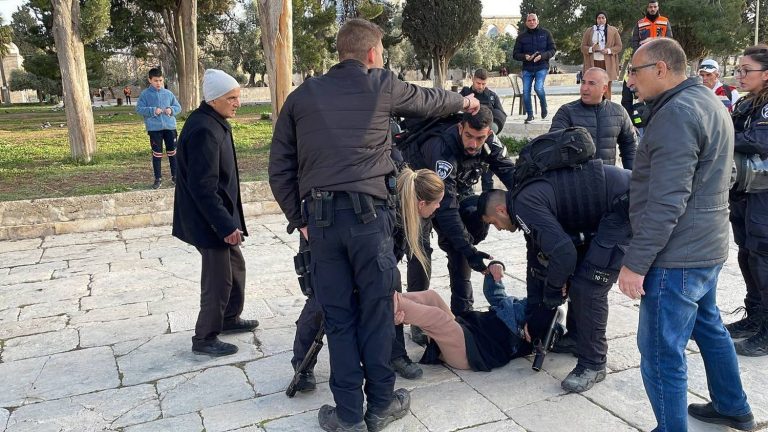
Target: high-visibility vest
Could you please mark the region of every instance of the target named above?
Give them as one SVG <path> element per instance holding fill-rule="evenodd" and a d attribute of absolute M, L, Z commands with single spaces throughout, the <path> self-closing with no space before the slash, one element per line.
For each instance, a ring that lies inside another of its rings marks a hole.
<path fill-rule="evenodd" d="M 669 24 L 668 18 L 659 15 L 654 22 L 645 17 L 644 17 L 637 22 L 639 38 L 640 41 L 650 38 L 662 37 L 666 37 Z"/>

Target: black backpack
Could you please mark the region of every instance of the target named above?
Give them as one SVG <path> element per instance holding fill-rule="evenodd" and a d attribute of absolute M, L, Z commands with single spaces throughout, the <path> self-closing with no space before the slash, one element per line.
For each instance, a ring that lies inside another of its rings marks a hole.
<path fill-rule="evenodd" d="M 457 113 L 443 117 L 423 119 L 424 118 L 406 118 L 400 123 L 403 131 L 394 135 L 393 140 L 395 146 L 401 153 L 406 163 L 415 169 L 426 167 L 421 148 L 424 143 L 432 137 L 441 135 L 449 128 L 457 124 L 461 121 L 462 115 Z"/>
<path fill-rule="evenodd" d="M 565 129 L 553 131 L 542 135 L 532 140 L 521 149 L 515 167 L 515 194 L 526 184 L 547 172 L 561 168 L 572 167 L 583 164 L 592 159 L 596 152 L 596 147 L 589 132 L 584 127 L 570 127 Z"/>

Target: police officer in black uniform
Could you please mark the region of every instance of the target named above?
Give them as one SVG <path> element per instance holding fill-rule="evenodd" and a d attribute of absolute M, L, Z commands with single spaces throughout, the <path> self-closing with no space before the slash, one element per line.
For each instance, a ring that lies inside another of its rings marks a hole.
<path fill-rule="evenodd" d="M 389 363 L 394 332 L 392 291 L 396 261 L 393 251 L 392 234 L 395 217 L 390 197 L 394 190 L 387 182 L 395 168 L 390 155 L 389 117 L 393 116 L 441 116 L 464 109 L 474 113 L 479 105 L 476 99 L 437 89 L 426 89 L 400 81 L 391 71 L 383 69 L 382 30 L 377 26 L 362 19 L 349 19 L 340 30 L 336 40 L 340 62 L 323 75 L 306 81 L 288 96 L 276 122 L 270 154 L 269 177 L 273 194 L 287 218 L 289 233 L 298 228 L 309 243 L 313 255 L 310 266 L 315 295 L 323 310 L 331 365 L 330 387 L 337 406 L 323 405 L 318 414 L 319 425 L 326 431 L 377 431 L 408 412 L 411 397 L 404 388 L 393 392 L 395 377 Z M 363 411 L 363 381 L 368 410 Z"/>
<path fill-rule="evenodd" d="M 496 190 L 483 193 L 480 206 L 484 209 L 484 220 L 500 230 L 516 231 L 519 227 L 524 233 L 527 247 L 527 321 L 541 322 L 543 314 L 546 320 L 551 319 L 554 309 L 566 301 L 566 291 L 575 307 L 569 309 L 569 314 L 576 313 L 578 364 L 561 384 L 564 389 L 573 392 L 586 391 L 605 377 L 607 347 L 606 332 L 608 313 L 608 292 L 617 279 L 624 251 L 632 234 L 628 216 L 628 194 L 631 172 L 614 166 L 604 165 L 601 160 L 591 160 L 575 168 L 563 168 L 546 173 L 535 181 L 523 183 L 517 191 L 507 192 Z"/>
<path fill-rule="evenodd" d="M 472 186 L 478 182 L 482 174 L 489 170 L 498 176 L 507 188 L 511 189 L 514 184 L 514 164 L 507 154 L 506 149 L 491 131 L 493 117 L 489 107 L 482 106 L 476 115 L 465 114 L 459 123 L 449 128 L 442 134 L 429 139 L 418 149 L 406 149 L 403 156 L 413 169 L 429 168 L 434 170 L 445 182 L 445 195 L 432 221 L 434 228 L 438 235 L 438 245 L 447 253 L 451 292 L 451 310 L 456 316 L 472 309 L 473 299 L 470 279 L 471 270 L 483 271 L 487 268 L 482 260 L 490 258 L 488 254 L 477 250 L 474 246 L 486 237 L 488 228 L 471 209 L 477 199 Z M 408 265 L 408 291 L 423 291 L 427 286 L 411 286 L 413 266 Z M 469 210 L 462 219 L 462 207 Z M 429 228 L 426 232 L 428 242 Z M 432 249 L 424 248 L 428 253 Z"/>
<path fill-rule="evenodd" d="M 474 72 L 472 80 L 472 85 L 469 87 L 463 87 L 460 93 L 463 97 L 473 93 L 481 104 L 489 107 L 493 115 L 493 123 L 491 127 L 494 134 L 498 134 L 503 129 L 507 116 L 503 108 L 501 98 L 494 92 L 487 88 L 488 73 L 485 69 L 481 68 Z M 493 173 L 489 171 L 482 175 L 482 191 L 493 189 Z"/>

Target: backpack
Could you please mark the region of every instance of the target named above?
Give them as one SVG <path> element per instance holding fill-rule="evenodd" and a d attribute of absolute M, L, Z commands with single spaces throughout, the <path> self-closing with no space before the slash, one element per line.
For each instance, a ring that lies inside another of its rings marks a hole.
<path fill-rule="evenodd" d="M 592 159 L 596 152 L 596 147 L 589 132 L 584 127 L 569 127 L 569 128 L 553 131 L 542 135 L 532 140 L 521 149 L 515 167 L 515 188 L 513 195 L 517 194 L 523 186 L 540 177 L 546 172 L 562 168 L 573 167 L 583 164 Z"/>
<path fill-rule="evenodd" d="M 421 149 L 422 145 L 431 138 L 437 136 L 441 135 L 449 128 L 461 122 L 462 114 L 451 114 L 444 117 L 422 119 L 424 118 L 406 118 L 401 123 L 403 131 L 394 135 L 393 140 L 394 145 L 401 153 L 406 163 L 415 169 L 422 168 L 426 166 Z"/>

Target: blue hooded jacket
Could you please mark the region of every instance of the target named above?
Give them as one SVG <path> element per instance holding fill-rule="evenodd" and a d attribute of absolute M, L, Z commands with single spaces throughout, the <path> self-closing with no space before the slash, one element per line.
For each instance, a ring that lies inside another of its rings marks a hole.
<path fill-rule="evenodd" d="M 166 130 L 176 130 L 176 120 L 175 116 L 180 113 L 181 107 L 177 99 L 173 93 L 166 89 L 155 89 L 152 85 L 141 93 L 136 105 L 136 112 L 144 118 L 146 128 L 148 132 Z M 157 115 L 154 114 L 157 107 L 163 110 L 170 107 L 173 113 L 169 116 L 163 112 Z"/>

